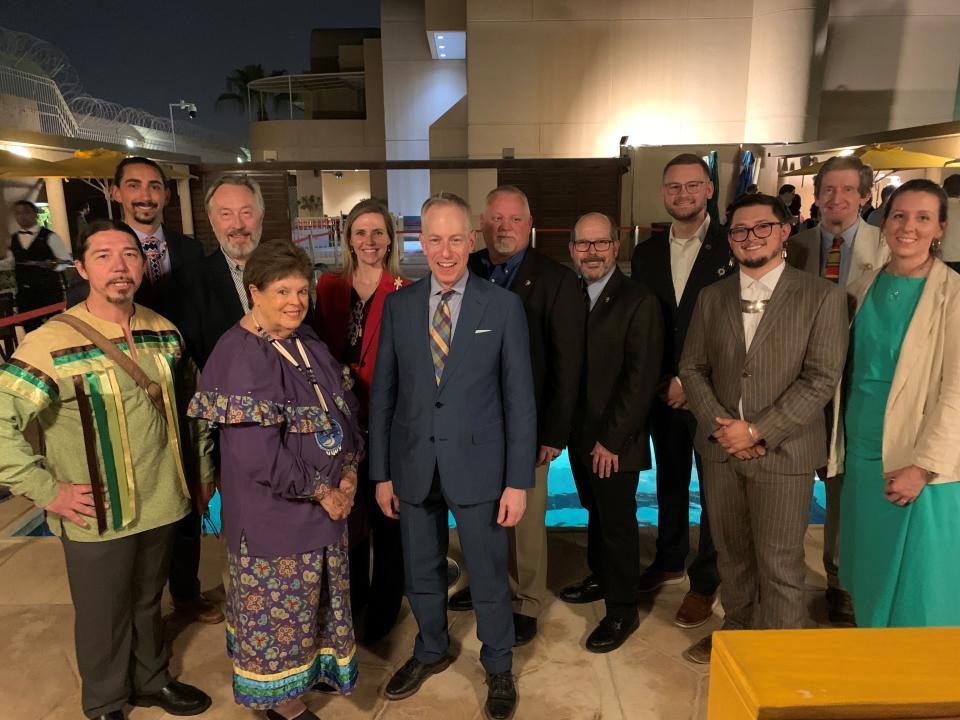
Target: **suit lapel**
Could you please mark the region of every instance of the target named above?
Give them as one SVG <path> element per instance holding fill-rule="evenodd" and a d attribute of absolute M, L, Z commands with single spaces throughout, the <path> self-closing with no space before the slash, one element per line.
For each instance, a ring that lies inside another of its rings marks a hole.
<path fill-rule="evenodd" d="M 615 267 L 614 271 L 610 277 L 588 316 L 588 329 L 593 330 L 610 311 L 616 301 L 618 291 L 625 277 L 619 269 Z"/>
<path fill-rule="evenodd" d="M 796 273 L 801 272 L 792 268 L 788 265 L 784 269 L 783 273 L 762 316 L 746 357 L 748 361 L 772 330 L 780 316 L 787 312 L 792 307 L 791 298 L 796 291 Z"/>
<path fill-rule="evenodd" d="M 735 270 L 735 265 L 730 265 L 728 245 L 720 229 L 711 221 L 708 231 L 692 268 L 679 303 L 678 308 L 694 302 L 701 288 Z"/>
<path fill-rule="evenodd" d="M 939 311 L 945 302 L 944 292 L 947 273 L 952 272 L 944 263 L 935 262 L 931 270 L 903 339 L 887 403 L 888 409 L 902 390 L 910 373 L 901 369 L 923 366 L 924 356 L 930 353 L 933 334 L 933 326 Z"/>
<path fill-rule="evenodd" d="M 510 290 L 519 295 L 525 307 L 533 291 L 537 277 L 536 267 L 537 263 L 536 252 L 533 248 L 528 247 L 510 286 Z"/>
<path fill-rule="evenodd" d="M 725 298 L 722 304 L 722 310 L 730 327 L 734 339 L 740 352 L 745 348 L 745 340 L 742 313 L 740 307 L 740 284 L 739 279 L 729 281 L 727 285 Z"/>
<path fill-rule="evenodd" d="M 488 299 L 486 293 L 473 285 L 483 281 L 477 276 L 471 275 L 468 279 L 461 305 L 455 332 L 452 341 L 450 351 L 445 364 L 438 390 L 442 390 L 467 352 L 474 339 Z"/>

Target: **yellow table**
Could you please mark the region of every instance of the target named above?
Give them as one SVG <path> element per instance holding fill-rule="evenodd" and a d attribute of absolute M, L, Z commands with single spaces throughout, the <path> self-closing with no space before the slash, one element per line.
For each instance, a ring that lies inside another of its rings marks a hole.
<path fill-rule="evenodd" d="M 708 720 L 866 720 L 946 718 L 960 720 L 960 628 L 913 628 L 905 629 L 842 629 L 714 632 L 708 704 Z"/>

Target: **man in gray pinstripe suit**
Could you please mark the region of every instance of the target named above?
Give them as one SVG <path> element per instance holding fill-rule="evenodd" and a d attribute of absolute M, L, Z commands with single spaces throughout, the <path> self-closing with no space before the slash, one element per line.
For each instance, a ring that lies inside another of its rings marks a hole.
<path fill-rule="evenodd" d="M 704 479 L 711 502 L 711 524 L 718 555 L 726 629 L 798 628 L 806 625 L 804 540 L 812 494 L 814 471 L 827 461 L 823 410 L 840 378 L 846 355 L 848 325 L 845 292 L 833 283 L 785 265 L 783 247 L 790 234 L 789 213 L 778 198 L 759 194 L 739 197 L 730 207 L 728 239 L 742 271 L 701 291 L 681 359 L 679 375 L 698 425 L 696 445 L 704 460 Z M 708 663 L 712 645 L 710 635 L 683 653 L 692 662 Z"/>

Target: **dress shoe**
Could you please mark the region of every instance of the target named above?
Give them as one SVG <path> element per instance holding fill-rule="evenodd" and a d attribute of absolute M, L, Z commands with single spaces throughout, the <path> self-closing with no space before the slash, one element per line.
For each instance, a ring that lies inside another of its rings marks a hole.
<path fill-rule="evenodd" d="M 531 617 L 517 613 L 513 613 L 515 636 L 514 647 L 525 645 L 532 641 L 536 635 L 538 630 L 536 618 Z"/>
<path fill-rule="evenodd" d="M 425 680 L 432 675 L 439 673 L 446 669 L 452 662 L 452 657 L 448 655 L 432 663 L 425 664 L 412 657 L 391 677 L 384 691 L 384 697 L 389 700 L 400 700 L 411 696 L 417 692 Z"/>
<path fill-rule="evenodd" d="M 471 592 L 469 586 L 466 586 L 453 594 L 448 601 L 448 609 L 455 611 L 468 611 L 473 609 Z"/>
<path fill-rule="evenodd" d="M 518 700 L 518 696 L 513 678 L 510 672 L 502 673 L 487 673 L 488 694 L 484 709 L 485 717 L 489 720 L 508 720 L 513 716 Z"/>
<path fill-rule="evenodd" d="M 591 575 L 579 582 L 562 589 L 559 596 L 563 601 L 574 604 L 582 604 L 594 602 L 603 599 L 604 594 L 594 575 Z"/>
<path fill-rule="evenodd" d="M 686 575 L 685 571 L 665 571 L 652 566 L 641 574 L 639 579 L 638 592 L 643 593 L 648 593 L 665 586 L 682 584 Z"/>
<path fill-rule="evenodd" d="M 176 716 L 191 716 L 201 714 L 211 706 L 211 698 L 198 688 L 174 680 L 155 694 L 138 696 L 133 699 L 132 704 L 141 707 L 159 707 L 169 714 Z"/>
<path fill-rule="evenodd" d="M 836 626 L 849 627 L 856 627 L 854 610 L 851 596 L 845 591 L 839 588 L 828 587 L 825 594 L 827 603 L 828 617 L 831 623 Z"/>
<path fill-rule="evenodd" d="M 712 634 L 710 634 L 700 640 L 689 647 L 682 653 L 682 657 L 690 662 L 697 664 L 709 664 L 712 650 Z"/>
<path fill-rule="evenodd" d="M 122 710 L 116 710 L 108 713 L 102 714 L 93 719 L 95 720 L 125 720 L 124 714 Z"/>
<path fill-rule="evenodd" d="M 681 628 L 690 629 L 701 626 L 707 622 L 712 615 L 712 611 L 716 601 L 716 594 L 704 595 L 691 590 L 687 592 L 675 616 L 674 624 Z"/>
<path fill-rule="evenodd" d="M 586 649 L 595 653 L 604 653 L 612 651 L 620 647 L 632 633 L 636 631 L 639 626 L 639 616 L 635 614 L 628 618 L 605 616 L 586 640 Z"/>
<path fill-rule="evenodd" d="M 313 713 L 308 708 L 294 718 L 292 720 L 320 720 L 319 716 Z M 287 720 L 284 716 L 277 712 L 269 708 L 266 712 L 266 716 L 268 720 Z"/>
<path fill-rule="evenodd" d="M 196 598 L 188 601 L 182 601 L 174 599 L 174 609 L 177 615 L 189 622 L 198 622 L 206 624 L 218 624 L 224 621 L 224 615 L 219 606 L 201 595 Z"/>

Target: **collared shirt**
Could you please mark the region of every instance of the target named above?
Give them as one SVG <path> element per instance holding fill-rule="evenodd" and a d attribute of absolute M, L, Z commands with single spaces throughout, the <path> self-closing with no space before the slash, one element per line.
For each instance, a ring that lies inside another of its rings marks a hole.
<path fill-rule="evenodd" d="M 739 276 L 740 280 L 740 299 L 751 301 L 762 301 L 770 299 L 786 267 L 786 262 L 781 262 L 777 267 L 771 270 L 759 279 L 750 278 L 746 273 L 741 272 Z M 742 312 L 742 317 L 746 350 L 749 351 L 757 329 L 765 311 L 751 313 Z M 742 401 L 742 396 L 739 402 L 740 415 L 743 419 Z"/>
<path fill-rule="evenodd" d="M 469 278 L 469 272 L 465 271 L 463 275 L 449 289 L 455 292 L 447 301 L 451 316 L 451 332 L 450 339 L 452 343 L 455 334 L 464 292 Z M 431 288 L 428 305 L 428 328 L 431 322 L 439 304 L 442 294 L 446 291 L 432 273 L 430 277 Z"/>
<path fill-rule="evenodd" d="M 581 282 L 586 282 L 586 291 L 589 297 L 591 311 L 595 307 L 596 303 L 613 273 L 616 268 L 615 263 L 606 274 L 597 280 L 591 281 L 584 281 L 582 277 Z"/>
<path fill-rule="evenodd" d="M 861 221 L 858 217 L 855 223 L 838 234 L 842 236 L 843 240 L 840 250 L 841 256 L 838 284 L 842 287 L 846 286 L 852 261 L 855 237 Z M 820 270 L 823 277 L 828 254 L 834 242 L 836 234 L 829 232 L 821 223 L 820 230 L 822 246 Z"/>
<path fill-rule="evenodd" d="M 243 282 L 243 276 L 244 268 L 224 253 L 225 259 L 242 306 L 245 313 L 249 312 L 250 308 L 247 296 L 247 292 Z"/>
<path fill-rule="evenodd" d="M 50 250 L 57 259 L 62 261 L 71 262 L 72 258 L 66 247 L 64 242 L 54 231 L 50 231 L 47 240 L 47 244 Z M 28 229 L 19 229 L 16 234 L 19 243 L 24 250 L 28 250 L 42 228 L 36 223 L 34 226 Z"/>
<path fill-rule="evenodd" d="M 487 279 L 501 287 L 508 289 L 511 287 L 516 270 L 524 258 L 526 251 L 526 247 L 515 254 L 499 265 L 494 265 L 490 257 L 488 252 L 480 255 L 480 260 L 486 272 Z"/>
<path fill-rule="evenodd" d="M 948 219 L 947 228 L 941 242 L 942 254 L 942 259 L 946 262 L 960 262 L 960 198 L 948 198 Z"/>
<path fill-rule="evenodd" d="M 702 245 L 710 224 L 710 218 L 709 213 L 691 238 L 684 239 L 678 238 L 674 235 L 674 225 L 671 224 L 669 235 L 670 258 L 672 278 L 676 301 L 679 305 L 691 271 Z"/>
<path fill-rule="evenodd" d="M 164 230 L 161 224 L 154 233 L 142 233 L 138 228 L 133 228 L 142 247 L 147 238 L 152 237 L 157 240 L 164 251 L 160 258 L 161 272 L 162 277 L 170 274 L 172 268 L 169 251 L 167 245 Z"/>

